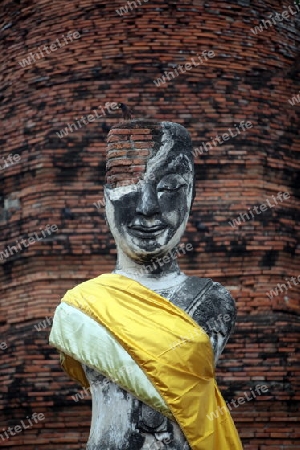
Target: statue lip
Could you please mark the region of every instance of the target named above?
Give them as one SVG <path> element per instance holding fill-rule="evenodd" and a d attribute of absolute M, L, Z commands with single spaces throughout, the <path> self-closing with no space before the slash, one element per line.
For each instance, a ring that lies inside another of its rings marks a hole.
<path fill-rule="evenodd" d="M 138 224 L 129 226 L 128 227 L 131 233 L 132 234 L 139 237 L 152 237 L 153 235 L 157 235 L 161 233 L 166 228 L 164 225 L 160 224 L 150 226 L 146 226 Z"/>

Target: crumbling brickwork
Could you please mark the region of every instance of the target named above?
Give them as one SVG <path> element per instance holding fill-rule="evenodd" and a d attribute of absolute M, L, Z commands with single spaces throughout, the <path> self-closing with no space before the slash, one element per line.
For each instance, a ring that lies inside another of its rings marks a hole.
<path fill-rule="evenodd" d="M 188 274 L 211 278 L 227 286 L 238 304 L 238 323 L 216 370 L 219 386 L 227 401 L 250 395 L 258 384 L 267 386 L 268 391 L 232 408 L 232 414 L 246 450 L 296 450 L 300 445 L 299 425 L 299 285 L 291 279 L 300 276 L 299 255 L 299 127 L 300 103 L 295 96 L 299 89 L 299 12 L 265 27 L 260 31 L 250 31 L 273 13 L 282 13 L 285 3 L 276 1 L 172 1 L 152 0 L 130 8 L 122 16 L 115 11 L 125 4 L 115 0 L 108 2 L 89 0 L 67 2 L 36 0 L 15 1 L 3 0 L 1 4 L 1 57 L 0 115 L 2 124 L 0 173 L 1 281 L 0 326 L 1 433 L 35 413 L 44 413 L 45 419 L 0 442 L 2 449 L 42 450 L 83 449 L 87 440 L 91 413 L 87 392 L 77 402 L 71 397 L 82 390 L 61 371 L 56 351 L 47 345 L 53 311 L 66 290 L 87 279 L 112 270 L 116 252 L 103 215 L 103 186 L 105 179 L 106 132 L 101 129 L 104 121 L 111 127 L 122 120 L 121 110 L 106 110 L 106 102 L 126 102 L 133 110 L 133 117 L 175 121 L 187 127 L 195 145 L 197 193 L 184 241 L 192 244 L 194 251 L 180 257 L 181 266 Z M 56 226 L 58 230 L 38 240 L 47 225 Z M 290 195 L 285 199 L 272 206 L 279 192 Z M 254 206 L 267 205 L 256 212 Z"/>

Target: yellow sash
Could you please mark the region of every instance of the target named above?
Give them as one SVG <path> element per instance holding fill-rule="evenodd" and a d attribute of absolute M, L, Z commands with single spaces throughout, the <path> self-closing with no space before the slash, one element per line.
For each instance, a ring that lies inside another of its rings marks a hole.
<path fill-rule="evenodd" d="M 119 275 L 107 274 L 83 283 L 66 293 L 62 301 L 78 309 L 102 325 L 113 335 L 140 367 L 165 401 L 193 450 L 241 450 L 242 447 L 232 419 L 216 384 L 214 370 L 212 347 L 208 336 L 190 316 L 166 299 L 131 279 Z M 64 368 L 71 376 L 87 386 L 88 382 L 80 363 L 67 355 L 62 363 Z"/>

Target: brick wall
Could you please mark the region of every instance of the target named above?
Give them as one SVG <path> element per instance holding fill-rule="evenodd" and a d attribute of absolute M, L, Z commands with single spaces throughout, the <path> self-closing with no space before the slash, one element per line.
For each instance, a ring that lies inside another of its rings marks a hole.
<path fill-rule="evenodd" d="M 289 102 L 299 90 L 299 13 L 270 25 L 256 34 L 250 30 L 272 13 L 285 11 L 283 2 L 186 0 L 180 2 L 151 0 L 121 16 L 116 11 L 124 3 L 87 0 L 66 2 L 38 0 L 3 0 L 1 4 L 1 75 L 0 96 L 1 138 L 0 182 L 1 251 L 6 252 L 0 262 L 1 297 L 0 308 L 0 351 L 1 409 L 0 428 L 2 432 L 31 418 L 34 413 L 43 413 L 45 418 L 12 437 L 0 442 L 3 449 L 42 450 L 83 449 L 88 436 L 90 417 L 90 400 L 85 396 L 76 403 L 71 396 L 81 390 L 61 372 L 56 351 L 47 345 L 53 311 L 64 292 L 80 282 L 113 269 L 116 251 L 103 216 L 103 186 L 105 175 L 105 135 L 101 127 L 107 102 L 125 101 L 134 111 L 134 117 L 176 121 L 188 128 L 196 148 L 197 195 L 184 240 L 193 244 L 194 250 L 181 257 L 182 267 L 188 274 L 211 277 L 227 286 L 238 303 L 238 324 L 220 362 L 217 373 L 219 384 L 227 402 L 249 395 L 259 385 L 267 385 L 268 392 L 231 409 L 246 450 L 294 450 L 300 447 L 299 425 L 299 287 L 290 277 L 299 277 L 299 130 L 300 102 Z M 105 119 L 108 125 L 119 123 L 121 116 L 118 111 L 111 111 Z M 265 295 L 279 283 L 285 283 L 272 298 Z M 289 197 L 280 202 L 277 192 L 289 192 Z M 228 222 L 240 217 L 240 225 L 232 226 Z M 265 203 L 264 211 L 255 212 L 254 207 Z M 192 67 L 184 70 L 174 67 L 186 63 Z M 160 87 L 156 78 L 169 77 Z"/>

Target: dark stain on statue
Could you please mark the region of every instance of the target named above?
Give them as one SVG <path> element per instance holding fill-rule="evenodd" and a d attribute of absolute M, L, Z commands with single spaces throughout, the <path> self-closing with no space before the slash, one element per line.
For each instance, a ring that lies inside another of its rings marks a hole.
<path fill-rule="evenodd" d="M 128 443 L 126 447 L 126 450 L 138 450 L 142 449 L 145 439 L 140 433 L 136 432 L 137 433 L 132 433 L 128 438 Z"/>

